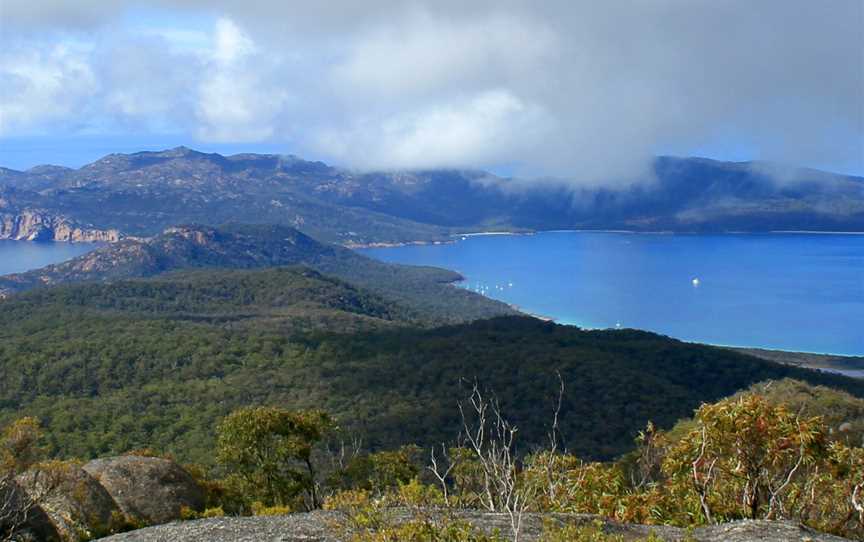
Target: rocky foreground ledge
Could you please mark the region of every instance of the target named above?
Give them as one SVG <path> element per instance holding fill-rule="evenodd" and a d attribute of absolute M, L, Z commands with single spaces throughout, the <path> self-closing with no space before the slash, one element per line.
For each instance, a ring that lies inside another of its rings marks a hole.
<path fill-rule="evenodd" d="M 25 502 L 29 498 L 37 501 L 35 507 L 30 510 L 23 526 L 22 539 L 76 541 L 85 533 L 105 532 L 117 519 L 124 518 L 133 524 L 161 524 L 180 518 L 182 509 L 201 510 L 204 506 L 204 493 L 187 471 L 173 461 L 162 458 L 128 455 L 94 460 L 82 465 L 69 464 L 55 473 L 39 475 L 36 471 L 29 471 L 17 477 L 13 485 L 0 486 L 0 519 L 3 519 L 3 505 Z M 0 524 L 0 539 L 4 539 L 4 525 Z M 53 490 L 45 491 L 45 486 L 52 486 Z M 6 518 L 13 517 L 7 511 Z"/>
<path fill-rule="evenodd" d="M 266 517 L 227 517 L 170 523 L 129 532 L 102 539 L 107 542 L 301 542 L 348 542 L 351 534 L 341 532 L 339 525 L 343 517 L 339 512 L 317 511 L 315 512 Z M 605 521 L 606 533 L 620 535 L 626 540 L 638 540 L 648 536 L 651 532 L 668 542 L 694 541 L 699 542 L 841 542 L 847 539 L 820 533 L 791 522 L 755 521 L 746 520 L 696 529 L 688 534 L 686 530 L 672 527 L 635 525 Z M 544 523 L 550 521 L 591 525 L 598 519 L 594 516 L 529 514 L 525 517 L 520 541 L 539 541 Z M 487 531 L 497 529 L 504 534 L 509 533 L 509 521 L 506 514 L 478 512 L 458 512 L 453 515 Z"/>

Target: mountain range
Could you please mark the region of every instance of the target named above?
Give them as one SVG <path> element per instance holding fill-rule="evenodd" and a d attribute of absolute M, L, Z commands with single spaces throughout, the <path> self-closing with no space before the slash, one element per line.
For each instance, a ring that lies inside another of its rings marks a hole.
<path fill-rule="evenodd" d="M 249 154 L 222 156 L 181 147 L 165 151 L 110 155 L 78 169 L 45 165 L 22 171 L 0 168 L 0 239 L 110 241 L 129 236 L 151 236 L 177 224 L 271 223 L 292 226 L 320 240 L 351 246 L 384 243 L 433 242 L 450 240 L 454 234 L 490 230 L 619 229 L 642 231 L 707 232 L 799 230 L 834 231 L 864 231 L 864 178 L 757 162 L 724 162 L 700 158 L 657 157 L 649 174 L 614 188 L 554 181 L 529 181 L 501 178 L 484 171 L 436 170 L 401 172 L 355 172 L 292 156 Z"/>

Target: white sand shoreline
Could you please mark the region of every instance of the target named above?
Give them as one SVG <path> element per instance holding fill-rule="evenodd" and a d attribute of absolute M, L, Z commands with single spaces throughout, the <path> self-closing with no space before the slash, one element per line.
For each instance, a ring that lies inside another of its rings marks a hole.
<path fill-rule="evenodd" d="M 486 232 L 462 233 L 452 234 L 453 237 L 469 237 L 486 236 L 509 235 L 532 235 L 539 232 L 529 231 L 524 232 L 514 231 L 490 231 Z"/>
<path fill-rule="evenodd" d="M 848 358 L 854 360 L 864 358 L 864 353 L 860 354 L 855 354 L 811 351 L 803 350 L 792 350 L 774 347 L 756 346 L 747 346 L 727 344 L 713 343 L 695 340 L 687 340 L 669 336 L 672 338 L 686 343 L 711 346 L 721 348 L 744 350 L 748 349 L 791 354 L 803 354 L 841 358 Z M 661 332 L 646 329 L 623 327 L 601 327 L 581 324 L 573 320 L 537 314 L 529 311 L 515 304 L 507 304 L 513 309 L 524 315 L 541 320 L 545 322 L 553 322 L 559 325 L 574 326 L 586 331 L 596 331 L 633 329 L 650 333 L 665 335 Z"/>

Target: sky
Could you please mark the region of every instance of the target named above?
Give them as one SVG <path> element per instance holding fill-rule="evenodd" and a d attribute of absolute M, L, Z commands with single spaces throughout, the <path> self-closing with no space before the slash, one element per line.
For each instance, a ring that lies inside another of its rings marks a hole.
<path fill-rule="evenodd" d="M 482 168 L 524 176 L 553 176 L 585 182 L 614 183 L 644 174 L 654 154 L 696 155 L 733 160 L 767 160 L 864 176 L 864 3 L 860 0 L 621 0 L 602 2 L 591 0 L 433 0 L 332 0 L 318 3 L 283 0 L 76 0 L 0 0 L 0 165 L 19 168 L 45 163 L 79 166 L 108 153 L 186 146 L 214 152 L 266 152 L 294 154 L 357 169 Z"/>

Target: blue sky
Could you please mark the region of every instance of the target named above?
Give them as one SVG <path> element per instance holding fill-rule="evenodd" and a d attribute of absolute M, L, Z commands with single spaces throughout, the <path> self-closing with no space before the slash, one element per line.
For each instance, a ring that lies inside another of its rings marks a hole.
<path fill-rule="evenodd" d="M 166 0 L 144 3 L 127 0 L 33 1 L 5 0 L 0 19 L 0 165 L 21 169 L 46 162 L 76 167 L 109 153 L 168 148 L 181 144 L 205 151 L 290 153 L 359 169 L 403 169 L 437 167 L 480 167 L 507 174 L 550 175 L 610 183 L 640 174 L 654 154 L 697 155 L 730 160 L 767 160 L 864 175 L 864 52 L 860 30 L 864 4 L 854 0 L 817 3 L 794 0 L 751 2 L 692 0 L 633 0 L 628 2 L 483 0 L 468 4 L 451 0 L 404 2 L 369 0 L 363 3 L 335 0 L 324 5 L 272 0 Z"/>

